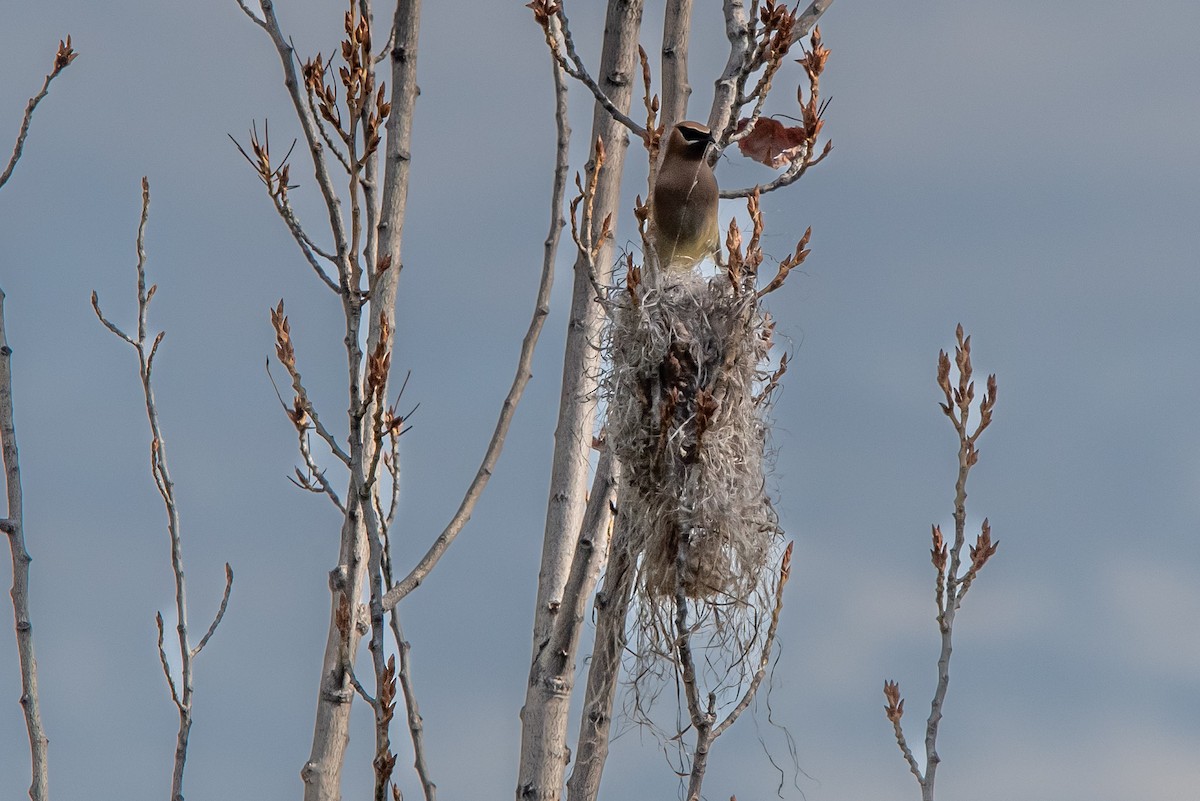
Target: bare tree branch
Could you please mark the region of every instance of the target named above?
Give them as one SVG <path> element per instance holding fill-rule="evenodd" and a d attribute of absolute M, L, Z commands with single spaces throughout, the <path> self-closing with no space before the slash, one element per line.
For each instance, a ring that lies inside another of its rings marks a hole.
<path fill-rule="evenodd" d="M 241 9 L 251 21 L 268 32 L 269 33 L 266 23 L 253 12 L 246 4 L 244 0 L 235 0 Z"/>
<path fill-rule="evenodd" d="M 348 467 L 351 462 L 351 455 L 346 453 L 331 432 L 325 427 L 309 397 L 296 363 L 295 351 L 291 338 L 288 318 L 284 314 L 283 300 L 271 311 L 271 321 L 276 333 L 276 350 L 278 358 L 289 374 L 299 411 L 303 412 L 311 423 L 312 427 L 326 444 L 332 454 Z"/>
<path fill-rule="evenodd" d="M 455 514 L 415 567 L 400 581 L 388 591 L 383 600 L 384 611 L 390 610 L 424 581 L 469 520 L 500 456 L 506 436 L 517 406 L 532 375 L 532 360 L 538 340 L 548 314 L 558 242 L 564 223 L 561 212 L 567 179 L 570 130 L 566 114 L 566 89 L 559 72 L 555 70 L 556 92 L 556 123 L 558 132 L 555 173 L 551 202 L 551 225 L 544 246 L 544 255 L 534 311 L 521 345 L 516 372 L 482 461 Z"/>
<path fill-rule="evenodd" d="M 688 50 L 690 37 L 693 0 L 668 0 L 664 12 L 663 41 L 661 51 L 661 75 L 662 107 L 660 119 L 664 130 L 668 131 L 678 122 L 686 118 L 687 106 L 692 90 L 688 80 Z"/>
<path fill-rule="evenodd" d="M 337 265 L 337 289 L 343 307 L 348 397 L 347 447 L 343 450 L 315 414 L 299 376 L 282 307 L 273 312 L 278 355 L 292 377 L 296 400 L 288 413 L 301 438 L 301 452 L 309 474 L 298 473 L 300 487 L 326 493 L 344 514 L 337 565 L 331 573 L 331 610 L 311 754 L 301 772 L 308 801 L 332 801 L 340 797 L 340 779 L 348 738 L 349 710 L 355 689 L 350 671 L 360 638 L 369 630 L 376 692 L 367 697 L 375 715 L 377 800 L 386 792 L 394 762 L 388 735 L 396 686 L 392 662 L 384 663 L 381 567 L 381 543 L 387 523 L 376 497 L 384 436 L 384 409 L 394 326 L 394 311 L 409 168 L 413 111 L 417 93 L 415 74 L 420 0 L 398 0 L 386 51 L 391 58 L 391 102 L 376 75 L 377 54 L 372 48 L 373 15 L 370 0 L 351 1 L 340 51 L 344 65 L 328 83 L 332 72 L 319 56 L 302 64 L 304 84 L 301 88 L 294 48 L 281 31 L 271 0 L 260 0 L 262 21 L 250 15 L 269 34 L 282 62 L 285 83 L 309 147 L 335 245 L 332 253 L 321 252 L 289 212 L 285 167 L 272 168 L 260 153 L 258 171 L 309 263 L 327 286 L 334 287 L 313 256 L 329 259 Z M 349 470 L 349 485 L 341 502 L 307 450 L 306 427 L 310 425 Z M 331 177 L 326 153 L 331 150 L 347 174 L 346 217 Z M 379 147 L 386 149 L 382 197 L 378 191 Z M 371 587 L 365 616 L 359 604 L 365 583 Z M 368 303 L 366 347 L 362 345 L 363 317 Z"/>
<path fill-rule="evenodd" d="M 635 574 L 635 557 L 630 553 L 629 534 L 629 521 L 620 514 L 621 501 L 618 496 L 618 512 L 606 559 L 606 569 L 603 585 L 595 597 L 596 631 L 589 665 L 573 770 L 567 785 L 569 801 L 595 801 L 608 754 L 614 701 L 626 639 L 626 624 Z"/>
<path fill-rule="evenodd" d="M 737 111 L 736 104 L 748 75 L 754 52 L 756 19 L 754 12 L 758 0 L 748 15 L 743 0 L 723 0 L 726 36 L 730 43 L 730 51 L 724 70 L 715 83 L 714 96 L 707 125 L 718 139 L 718 145 L 722 146 L 732 132 L 736 122 Z"/>
<path fill-rule="evenodd" d="M 337 266 L 337 258 L 319 247 L 307 234 L 296 217 L 286 195 L 276 201 L 277 209 L 284 220 L 306 259 L 320 280 L 333 292 L 340 293 L 340 289 L 338 285 L 325 271 L 315 257 L 320 256 Z"/>
<path fill-rule="evenodd" d="M 79 54 L 72 49 L 71 38 L 68 34 L 65 42 L 60 40 L 52 71 L 45 76 L 42 86 L 39 92 L 28 101 L 11 156 L 4 170 L 0 175 L 0 187 L 4 186 L 12 175 L 14 169 L 22 154 L 24 145 L 35 109 L 48 93 L 50 84 Z"/>
<path fill-rule="evenodd" d="M 182 712 L 182 706 L 177 688 L 169 664 L 164 645 L 164 625 L 161 612 L 156 612 L 157 646 L 160 659 L 160 663 L 165 677 L 168 682 L 172 700 L 180 712 Z"/>
<path fill-rule="evenodd" d="M 48 797 L 48 740 L 41 717 L 37 667 L 29 605 L 30 555 L 25 544 L 23 526 L 23 502 L 12 395 L 11 368 L 11 349 L 7 343 L 4 321 L 4 292 L 0 288 L 0 441 L 5 469 L 7 504 L 6 517 L 0 519 L 0 528 L 8 537 L 12 561 L 13 583 L 10 594 L 12 600 L 22 692 L 20 702 L 24 712 L 31 759 L 31 783 L 28 793 L 32 801 L 46 801 Z M 51 72 L 46 75 L 38 93 L 28 101 L 11 155 L 0 177 L 0 189 L 7 183 L 22 155 L 34 111 L 47 94 L 51 83 L 79 54 L 71 47 L 71 36 L 60 40 Z"/>
<path fill-rule="evenodd" d="M 227 609 L 232 587 L 233 579 L 233 572 L 229 563 L 225 563 L 226 581 L 225 589 L 217 612 L 211 624 L 199 643 L 192 651 L 193 658 L 197 656 L 212 637 L 224 616 Z"/>
<path fill-rule="evenodd" d="M 975 545 L 969 547 L 970 568 L 962 575 L 962 550 L 966 543 L 966 484 L 971 469 L 978 461 L 977 439 L 991 423 L 997 395 L 995 375 L 988 375 L 985 394 L 979 404 L 979 421 L 972 430 L 968 424 L 975 395 L 970 337 L 965 336 L 961 324 L 957 326 L 954 364 L 958 374 L 957 385 L 951 383 L 952 361 L 945 351 L 939 351 L 937 381 L 946 401 L 939 405 L 952 424 L 959 439 L 958 464 L 954 501 L 955 536 L 952 544 L 945 543 L 939 526 L 933 525 L 931 559 L 937 574 L 935 593 L 940 641 L 937 682 L 925 731 L 925 766 L 922 772 L 908 745 L 901 726 L 904 702 L 894 681 L 885 682 L 884 691 L 888 703 L 885 712 L 894 729 L 898 745 L 921 789 L 922 801 L 933 801 L 937 768 L 941 761 L 937 751 L 937 738 L 950 678 L 949 667 L 952 652 L 954 623 L 965 593 L 986 562 L 995 554 L 999 542 L 992 542 L 989 522 L 985 519 Z"/>
<path fill-rule="evenodd" d="M 771 181 L 765 184 L 731 190 L 722 190 L 718 195 L 723 199 L 738 199 L 747 197 L 756 192 L 764 194 L 789 186 L 799 180 L 806 173 L 809 168 L 818 164 L 826 158 L 832 149 L 832 142 L 828 142 L 819 157 L 812 160 L 805 160 L 794 162 L 782 173 Z"/>
<path fill-rule="evenodd" d="M 708 125 L 717 137 L 719 150 L 749 132 L 753 126 L 748 124 L 741 135 L 735 135 L 741 109 L 750 102 L 757 103 L 751 119 L 757 119 L 771 84 L 771 78 L 787 48 L 809 33 L 834 0 L 815 0 L 801 13 L 790 12 L 786 40 L 774 39 L 775 53 L 755 41 L 759 34 L 758 0 L 753 0 L 748 14 L 743 0 L 724 0 L 723 5 L 726 24 L 726 36 L 730 43 L 730 52 L 724 70 L 715 83 L 715 90 Z M 749 94 L 744 91 L 749 77 L 766 64 L 768 71 Z M 739 197 L 746 196 L 748 192 L 733 195 Z M 768 63 L 773 55 L 774 66 Z M 788 183 L 799 178 L 796 174 Z M 764 187 L 761 191 L 772 191 Z"/>
<path fill-rule="evenodd" d="M 18 658 L 21 676 L 21 690 L 20 703 L 23 709 L 30 746 L 32 779 L 29 794 L 31 801 L 46 801 L 48 797 L 48 741 L 41 717 L 37 669 L 29 604 L 30 555 L 25 544 L 23 528 L 23 502 L 12 395 L 11 364 L 12 350 L 7 343 L 4 319 L 4 292 L 0 288 L 0 444 L 2 448 L 5 471 L 7 499 L 7 514 L 0 522 L 0 528 L 7 534 L 12 558 L 13 583 L 10 593 L 13 606 Z"/>
<path fill-rule="evenodd" d="M 590 141 L 593 147 L 583 173 L 590 176 L 586 193 L 591 211 L 584 215 L 580 248 L 576 256 L 558 416 L 532 637 L 530 680 L 522 713 L 522 740 L 516 795 L 519 800 L 556 798 L 561 795 L 567 756 L 567 704 L 559 703 L 554 688 L 540 685 L 538 654 L 553 635 L 586 511 L 586 492 L 597 405 L 597 392 L 601 358 L 599 342 L 604 310 L 596 301 L 596 287 L 612 283 L 612 226 L 620 200 L 620 184 L 629 142 L 628 125 L 614 117 L 604 102 L 594 104 Z M 638 39 L 644 3 L 640 0 L 608 0 L 598 78 L 599 93 L 626 115 L 631 105 L 639 54 Z M 591 177 L 603 151 L 603 164 Z M 553 42 L 552 29 L 547 34 L 547 42 Z M 573 652 L 564 657 L 572 662 Z"/>
<path fill-rule="evenodd" d="M 394 608 L 390 614 L 390 622 L 399 657 L 397 676 L 405 700 L 406 717 L 413 749 L 414 767 L 421 785 L 425 801 L 436 801 L 436 785 L 432 780 L 426 759 L 423 722 L 416 699 L 412 676 L 411 653 L 411 645 L 404 636 L 398 615 L 399 610 Z"/>
<path fill-rule="evenodd" d="M 907 742 L 902 730 L 901 720 L 903 713 L 904 699 L 900 697 L 898 683 L 891 681 L 885 681 L 884 692 L 888 704 L 885 708 L 885 714 L 893 725 L 894 733 L 898 745 L 907 764 L 919 783 L 924 781 L 920 768 Z"/>
<path fill-rule="evenodd" d="M 648 134 L 646 129 L 633 120 L 614 102 L 613 97 L 600 86 L 592 76 L 576 50 L 569 24 L 562 1 L 550 3 L 545 0 L 539 4 L 536 0 L 529 6 L 534 7 L 535 17 L 545 30 L 547 44 L 560 68 L 569 75 L 584 84 L 593 95 L 597 104 L 602 107 L 614 120 L 645 141 Z M 552 31 L 548 24 L 551 17 L 558 19 L 559 31 Z M 560 52 L 559 35 L 562 39 L 562 48 L 566 50 L 565 56 Z"/>
<path fill-rule="evenodd" d="M 832 4 L 834 0 L 814 0 L 799 16 L 794 29 L 793 38 L 797 41 L 807 35 L 813 29 L 820 18 Z"/>
<path fill-rule="evenodd" d="M 686 533 L 680 533 L 675 560 L 675 590 L 674 594 L 675 654 L 691 724 L 697 733 L 697 749 L 702 744 L 707 745 L 714 722 L 701 706 L 693 657 L 690 645 L 691 628 L 688 622 L 688 601 L 685 584 L 689 554 L 689 543 Z M 688 801 L 698 794 L 689 786 Z M 692 783 L 697 781 L 694 765 Z M 695 756 L 698 760 L 701 756 L 699 752 Z M 703 777 L 703 767 L 699 776 Z"/>
<path fill-rule="evenodd" d="M 732 726 L 753 700 L 764 677 L 769 663 L 777 632 L 783 604 L 783 592 L 790 576 L 791 560 L 794 543 L 789 543 L 784 553 L 780 567 L 778 581 L 776 585 L 775 601 L 767 634 L 760 656 L 759 663 L 748 687 L 741 700 L 728 714 L 724 720 L 713 729 L 712 737 L 714 740 Z"/>
<path fill-rule="evenodd" d="M 349 236 L 341 209 L 341 204 L 323 155 L 325 147 L 318 130 L 316 120 L 309 108 L 304 91 L 296 72 L 296 58 L 294 50 L 283 34 L 274 10 L 273 0 L 259 0 L 263 16 L 261 21 L 245 6 L 243 0 L 238 0 L 240 7 L 269 35 L 279 56 L 285 75 L 285 84 L 302 128 L 312 159 L 316 179 L 329 214 L 330 229 L 333 234 L 340 273 L 348 273 L 350 253 Z"/>
<path fill-rule="evenodd" d="M 370 695 L 370 694 L 361 683 L 354 671 L 352 666 L 348 670 L 349 680 L 354 689 L 365 702 L 373 708 L 376 706 L 376 699 Z"/>
<path fill-rule="evenodd" d="M 151 473 L 167 513 L 172 567 L 175 583 L 176 628 L 181 665 L 179 685 L 172 677 L 163 645 L 164 626 L 161 613 L 156 614 L 159 655 L 179 716 L 171 795 L 173 801 L 183 801 L 183 776 L 192 721 L 193 693 L 193 660 L 215 632 L 226 610 L 233 579 L 231 568 L 226 563 L 226 587 L 217 615 L 195 650 L 189 644 L 186 589 L 182 552 L 182 533 L 174 486 L 167 463 L 166 449 L 151 381 L 153 359 L 164 332 L 157 334 L 147 349 L 147 312 L 157 286 L 146 287 L 146 268 L 145 233 L 148 220 L 150 193 L 147 178 L 142 178 L 142 209 L 136 238 L 137 260 L 137 297 L 138 309 L 136 338 L 127 334 L 102 314 L 96 293 L 92 292 L 92 306 L 101 323 L 118 337 L 133 346 L 137 353 L 145 406 L 151 434 Z"/>

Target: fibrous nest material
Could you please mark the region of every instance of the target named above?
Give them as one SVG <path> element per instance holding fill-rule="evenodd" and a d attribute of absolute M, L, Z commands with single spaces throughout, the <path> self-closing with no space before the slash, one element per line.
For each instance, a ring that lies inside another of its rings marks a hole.
<path fill-rule="evenodd" d="M 682 595 L 696 602 L 731 609 L 755 603 L 772 576 L 772 555 L 782 536 L 765 488 L 765 465 L 768 427 L 765 418 L 773 382 L 768 361 L 773 323 L 760 309 L 754 287 L 720 274 L 710 279 L 692 274 L 670 274 L 641 281 L 636 277 L 609 295 L 610 317 L 608 336 L 609 371 L 605 383 L 607 405 L 606 440 L 622 463 L 621 513 L 628 526 L 626 546 L 639 562 L 638 594 L 650 605 Z"/>

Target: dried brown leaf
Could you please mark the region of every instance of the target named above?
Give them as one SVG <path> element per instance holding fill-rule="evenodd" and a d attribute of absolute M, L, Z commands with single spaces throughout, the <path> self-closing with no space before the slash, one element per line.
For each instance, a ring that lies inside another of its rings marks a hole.
<path fill-rule="evenodd" d="M 808 133 L 804 127 L 798 126 L 789 127 L 772 118 L 760 117 L 748 135 L 738 141 L 738 146 L 742 153 L 749 158 L 777 169 L 789 164 L 804 153 L 808 140 Z M 739 121 L 737 131 L 744 130 L 749 123 L 749 118 Z"/>

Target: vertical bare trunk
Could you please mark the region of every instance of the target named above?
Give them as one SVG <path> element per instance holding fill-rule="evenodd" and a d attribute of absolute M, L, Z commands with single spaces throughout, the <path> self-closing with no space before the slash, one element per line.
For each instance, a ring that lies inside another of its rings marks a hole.
<path fill-rule="evenodd" d="M 352 424 L 352 472 L 338 565 L 329 578 L 333 594 L 311 755 L 302 772 L 305 783 L 305 801 L 339 801 L 341 775 L 348 739 L 349 720 L 354 692 L 347 671 L 365 628 L 357 610 L 366 584 L 369 552 L 365 514 L 369 496 L 367 468 L 373 463 L 370 399 L 360 397 L 351 404 L 363 412 Z M 365 256 L 371 299 L 368 323 L 367 353 L 374 353 L 382 338 L 386 350 L 391 351 L 395 301 L 401 264 L 401 242 L 408 185 L 413 111 L 417 93 L 415 73 L 421 0 L 398 0 L 393 21 L 394 38 L 390 52 L 392 113 L 387 118 L 383 182 L 377 222 L 375 217 L 376 173 L 373 155 L 364 173 L 363 189 L 368 225 L 374 224 L 375 232 L 367 234 Z M 351 368 L 350 385 L 358 385 L 362 352 L 348 342 L 348 348 L 358 353 Z"/>
<path fill-rule="evenodd" d="M 584 699 L 575 764 L 568 785 L 568 801 L 594 801 L 598 792 L 603 770 L 608 754 L 613 705 L 626 641 L 625 625 L 631 598 L 634 574 L 634 561 L 627 544 L 626 527 L 629 522 L 618 516 L 617 530 L 612 539 L 604 583 L 596 599 L 596 631 Z"/>
<path fill-rule="evenodd" d="M 381 336 L 379 314 L 385 314 L 388 324 L 387 347 L 390 352 L 398 280 L 401 269 L 401 245 L 410 171 L 412 123 L 418 90 L 416 80 L 418 34 L 421 4 L 419 0 L 398 0 L 393 25 L 395 38 L 391 52 L 391 95 L 392 111 L 386 123 L 385 156 L 381 211 L 378 227 L 379 262 L 391 265 L 381 272 L 374 271 L 371 276 L 372 307 L 374 312 L 369 322 L 368 352 L 373 352 Z"/>
<path fill-rule="evenodd" d="M 595 418 L 599 361 L 598 340 L 602 320 L 591 280 L 589 259 L 581 252 L 576 262 L 551 478 L 551 482 L 534 619 L 533 658 L 525 705 L 522 711 L 522 743 L 516 798 L 522 800 L 555 801 L 561 797 L 567 758 L 566 735 L 568 709 L 573 682 L 573 671 L 549 675 L 538 656 L 551 640 L 584 513 L 590 451 Z M 598 84 L 618 109 L 629 112 L 637 60 L 637 38 L 643 7 L 642 0 L 609 0 Z M 599 240 L 606 215 L 616 213 L 628 133 L 598 104 L 594 112 L 592 135 L 593 159 L 596 139 L 603 140 L 607 158 L 596 180 L 593 217 L 589 222 L 594 240 Z M 595 261 L 596 281 L 608 283 L 611 275 L 612 242 L 603 242 Z"/>
<path fill-rule="evenodd" d="M 669 0 L 665 8 L 663 39 L 661 54 L 661 86 L 662 102 L 659 121 L 667 131 L 676 123 L 686 118 L 687 106 L 692 90 L 688 80 L 688 49 L 690 37 L 690 24 L 693 0 Z"/>
<path fill-rule="evenodd" d="M 327 642 L 323 659 L 315 720 L 313 747 L 308 761 L 301 770 L 305 801 L 338 801 L 340 797 L 340 777 L 349 736 L 349 721 L 354 692 L 349 680 L 347 666 L 350 655 L 356 652 L 361 635 L 354 613 L 355 602 L 361 595 L 365 577 L 367 547 L 362 522 L 356 511 L 348 507 L 343 527 L 337 567 L 330 574 L 332 601 Z M 347 495 L 347 503 L 351 504 L 355 496 Z"/>
<path fill-rule="evenodd" d="M 36 664 L 28 602 L 29 567 L 31 560 L 23 539 L 22 495 L 12 399 L 11 374 L 11 351 L 6 341 L 3 310 L 4 294 L 0 289 L 0 429 L 7 490 L 7 516 L 0 520 L 0 526 L 8 536 L 12 557 L 13 581 L 11 592 L 22 687 L 20 702 L 24 710 L 31 751 L 32 779 L 29 794 L 32 801 L 44 801 L 48 798 L 47 739 L 41 720 Z"/>

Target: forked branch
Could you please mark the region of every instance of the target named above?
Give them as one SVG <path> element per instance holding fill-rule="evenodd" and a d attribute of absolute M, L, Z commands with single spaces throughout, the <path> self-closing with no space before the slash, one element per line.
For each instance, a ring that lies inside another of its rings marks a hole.
<path fill-rule="evenodd" d="M 174 679 L 164 648 L 164 625 L 161 613 L 156 614 L 159 657 L 179 717 L 171 795 L 172 801 L 183 801 L 183 776 L 192 721 L 193 693 L 193 662 L 215 632 L 226 612 L 233 581 L 233 573 L 229 563 L 225 565 L 226 583 L 219 609 L 199 644 L 194 649 L 189 641 L 186 587 L 182 553 L 182 534 L 175 490 L 168 466 L 165 443 L 152 386 L 153 361 L 165 332 L 159 332 L 148 346 L 147 317 L 149 305 L 156 292 L 156 285 L 146 286 L 145 232 L 148 220 L 150 193 L 147 178 L 142 178 L 142 208 L 136 242 L 137 256 L 137 300 L 138 308 L 136 336 L 132 336 L 105 317 L 100 308 L 97 294 L 92 292 L 91 302 L 98 319 L 113 334 L 132 346 L 137 353 L 144 400 L 151 436 L 151 474 L 167 513 L 172 569 L 175 583 L 176 627 L 180 663 L 179 682 Z"/>
<path fill-rule="evenodd" d="M 566 74 L 584 84 L 596 100 L 612 118 L 643 140 L 647 139 L 648 131 L 619 109 L 612 99 L 604 91 L 590 73 L 576 49 L 562 0 L 533 0 L 525 6 L 532 10 L 536 21 L 543 29 L 548 47 L 559 66 Z"/>
<path fill-rule="evenodd" d="M 560 79 L 556 79 L 556 117 L 557 135 L 556 162 L 552 192 L 550 229 L 545 242 L 542 267 L 533 313 L 521 345 L 515 376 L 502 405 L 497 422 L 481 463 L 455 514 L 421 559 L 406 576 L 389 589 L 383 599 L 384 611 L 391 610 L 407 595 L 423 582 L 468 522 L 501 454 L 507 433 L 519 402 L 532 375 L 532 362 L 535 349 L 549 311 L 554 267 L 563 220 L 561 212 L 569 168 L 569 129 L 566 111 L 566 90 Z"/>
<path fill-rule="evenodd" d="M 957 383 L 951 380 L 952 367 L 950 357 L 943 351 L 939 353 L 936 381 L 946 400 L 939 405 L 951 422 L 959 439 L 958 466 L 954 503 L 955 536 L 952 543 L 947 543 L 938 525 L 932 527 L 931 560 L 936 572 L 935 595 L 940 642 L 936 687 L 925 729 L 925 764 L 923 770 L 909 747 L 901 725 L 904 707 L 898 683 L 886 680 L 884 690 L 886 701 L 885 714 L 891 723 L 902 755 L 921 788 L 922 801 L 933 801 L 936 773 L 940 760 L 936 746 L 948 686 L 954 623 L 963 598 L 982 568 L 996 552 L 999 543 L 992 541 L 989 521 L 984 520 L 974 546 L 969 547 L 969 565 L 964 574 L 962 550 L 966 542 L 966 484 L 971 469 L 978 461 L 977 439 L 991 423 L 997 392 L 995 375 L 988 375 L 985 394 L 978 405 L 979 421 L 972 429 L 969 423 L 975 396 L 970 339 L 959 324 L 956 331 L 955 367 L 958 373 Z"/>

